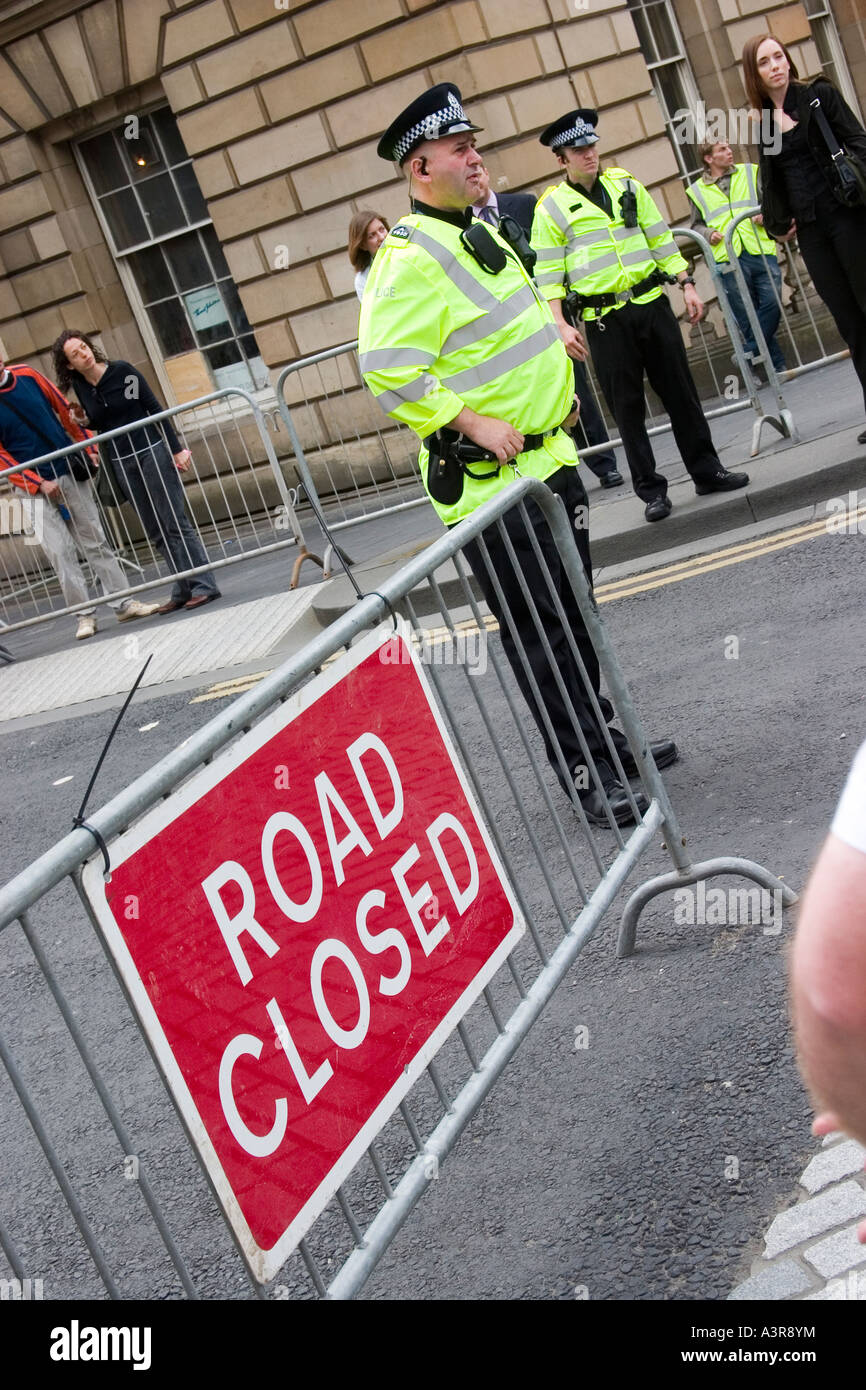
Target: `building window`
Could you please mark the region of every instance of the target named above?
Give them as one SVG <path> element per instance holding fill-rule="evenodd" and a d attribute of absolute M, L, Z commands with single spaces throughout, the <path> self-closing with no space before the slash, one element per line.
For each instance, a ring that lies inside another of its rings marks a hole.
<path fill-rule="evenodd" d="M 699 92 L 687 58 L 677 20 L 670 0 L 627 0 L 643 54 L 682 176 L 688 178 L 701 171 L 696 139 L 683 139 L 684 130 L 694 134 L 695 121 L 683 122 L 684 112 L 696 117 L 699 110 Z"/>
<path fill-rule="evenodd" d="M 855 89 L 848 69 L 836 24 L 828 0 L 802 0 L 808 17 L 813 40 L 821 62 L 823 73 L 839 90 L 856 115 L 861 114 Z"/>
<path fill-rule="evenodd" d="M 129 118 L 120 125 L 77 144 L 78 159 L 129 296 L 139 306 L 149 329 L 148 336 L 164 365 L 168 383 L 178 403 L 226 386 L 258 389 L 268 385 L 268 374 L 212 224 L 172 113 L 167 107 Z"/>

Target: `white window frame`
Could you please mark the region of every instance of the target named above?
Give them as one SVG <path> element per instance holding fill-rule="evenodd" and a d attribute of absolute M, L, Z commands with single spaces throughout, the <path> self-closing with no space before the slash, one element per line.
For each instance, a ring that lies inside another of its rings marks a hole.
<path fill-rule="evenodd" d="M 127 298 L 163 395 L 169 405 L 180 405 L 167 372 L 161 348 L 131 268 L 127 261 L 128 256 L 136 251 L 149 248 L 205 227 L 213 227 L 212 218 L 208 217 L 171 232 L 154 237 L 145 242 L 137 243 L 118 252 L 114 248 L 114 237 L 103 210 L 80 146 L 88 140 L 122 127 L 123 122 L 113 120 L 89 131 L 72 142 L 72 151 L 110 255 Z M 265 405 L 277 400 L 271 382 L 261 388 L 249 387 L 248 392 L 258 404 Z M 159 99 L 145 107 L 137 114 L 148 115 L 157 110 L 167 110 L 173 115 L 169 103 Z"/>
<path fill-rule="evenodd" d="M 641 40 L 640 30 L 635 26 L 644 61 L 651 78 L 653 89 L 661 111 L 669 140 L 673 148 L 680 173 L 684 181 L 690 182 L 701 172 L 697 165 L 693 168 L 688 165 L 683 152 L 684 148 L 673 132 L 677 112 L 667 112 L 660 84 L 655 75 L 662 69 L 666 68 L 675 70 L 685 101 L 685 108 L 693 117 L 697 117 L 701 100 L 699 90 L 686 53 L 675 10 L 670 0 L 626 0 L 629 14 L 641 13 L 646 14 L 649 10 L 663 9 L 666 13 L 677 50 L 676 55 L 665 58 L 647 53 Z"/>
<path fill-rule="evenodd" d="M 828 0 L 803 0 L 803 5 L 808 19 L 819 58 L 822 56 L 818 40 L 819 35 L 832 60 L 836 85 L 847 103 L 855 114 L 862 120 L 862 115 L 855 87 L 852 80 L 834 16 Z"/>

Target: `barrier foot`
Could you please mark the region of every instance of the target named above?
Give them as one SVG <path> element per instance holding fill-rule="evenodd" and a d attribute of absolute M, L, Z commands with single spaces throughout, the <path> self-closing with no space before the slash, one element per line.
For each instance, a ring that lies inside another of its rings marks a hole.
<path fill-rule="evenodd" d="M 724 856 L 695 864 L 685 871 L 674 870 L 647 880 L 631 895 L 624 909 L 619 931 L 616 954 L 619 959 L 624 959 L 634 953 L 638 919 L 647 902 L 664 892 L 687 886 L 717 874 L 732 874 L 751 879 L 766 889 L 780 894 L 783 906 L 790 906 L 798 901 L 798 895 L 786 884 L 763 866 L 751 860 L 730 856 Z"/>
<path fill-rule="evenodd" d="M 800 436 L 794 421 L 791 411 L 786 408 L 780 412 L 781 418 L 785 424 L 788 432 L 788 437 L 795 443 L 800 442 Z"/>
<path fill-rule="evenodd" d="M 786 408 L 780 411 L 778 417 L 770 415 L 762 415 L 753 421 L 752 438 L 752 446 L 750 456 L 754 458 L 760 451 L 760 444 L 761 432 L 765 424 L 771 426 L 784 438 L 788 438 L 795 443 L 799 441 L 799 436 L 795 426 L 791 412 Z"/>
<path fill-rule="evenodd" d="M 336 553 L 343 567 L 347 570 L 354 565 L 354 561 L 351 556 L 340 547 L 336 545 L 333 541 L 329 541 L 326 548 L 323 570 L 323 576 L 326 580 L 332 576 L 332 570 L 333 558 Z"/>
<path fill-rule="evenodd" d="M 323 560 L 315 554 L 311 552 L 304 546 L 300 551 L 294 563 L 290 583 L 290 590 L 294 590 L 298 584 L 300 575 L 300 571 L 304 561 L 309 559 L 315 564 L 323 570 L 323 579 L 328 577 Z"/>

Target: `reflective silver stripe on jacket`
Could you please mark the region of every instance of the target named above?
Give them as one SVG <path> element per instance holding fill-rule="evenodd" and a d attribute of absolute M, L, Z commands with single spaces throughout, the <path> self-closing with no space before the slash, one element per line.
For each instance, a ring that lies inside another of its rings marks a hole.
<path fill-rule="evenodd" d="M 552 191 L 541 203 L 541 207 L 545 209 L 552 219 L 563 232 L 568 236 L 570 232 L 570 220 L 567 214 L 561 210 Z"/>
<path fill-rule="evenodd" d="M 527 307 L 536 302 L 536 297 L 531 286 L 524 283 L 504 301 L 497 301 L 497 307 L 489 311 L 484 317 L 464 325 L 452 332 L 444 342 L 440 350 L 439 359 L 445 358 L 450 354 L 482 340 L 504 327 L 520 315 Z"/>
<path fill-rule="evenodd" d="M 479 308 L 486 311 L 494 310 L 502 302 L 492 294 L 466 269 L 460 264 L 453 252 L 420 229 L 416 229 L 412 244 L 421 246 L 441 267 L 450 281 L 474 304 Z"/>
<path fill-rule="evenodd" d="M 536 275 L 536 282 L 539 287 L 564 283 L 564 277 L 562 269 L 554 271 L 549 271 Z"/>
<path fill-rule="evenodd" d="M 560 335 L 555 323 L 547 322 L 526 339 L 488 358 L 477 366 L 464 369 L 442 380 L 442 384 L 459 395 L 474 388 L 488 384 L 500 376 L 519 367 L 544 351 L 549 345 L 560 341 Z"/>
<path fill-rule="evenodd" d="M 437 382 L 436 378 L 430 374 L 426 373 L 403 387 L 398 388 L 376 395 L 376 399 L 387 413 L 401 405 L 417 402 L 430 392 L 431 383 L 435 389 Z"/>
<path fill-rule="evenodd" d="M 611 233 L 615 236 L 618 229 L 604 227 L 595 228 L 583 233 L 569 235 L 569 250 L 586 247 L 610 241 Z"/>
<path fill-rule="evenodd" d="M 659 259 L 652 248 L 647 247 L 634 250 L 625 254 L 621 258 L 621 262 L 623 266 L 639 264 L 643 264 L 654 259 Z"/>
<path fill-rule="evenodd" d="M 371 371 L 405 367 L 422 367 L 430 365 L 436 360 L 436 355 L 413 347 L 375 349 L 359 354 L 359 366 L 363 375 Z"/>
<path fill-rule="evenodd" d="M 754 167 L 750 164 L 743 166 L 751 199 L 751 205 L 756 205 L 759 201 L 757 195 L 754 173 Z"/>

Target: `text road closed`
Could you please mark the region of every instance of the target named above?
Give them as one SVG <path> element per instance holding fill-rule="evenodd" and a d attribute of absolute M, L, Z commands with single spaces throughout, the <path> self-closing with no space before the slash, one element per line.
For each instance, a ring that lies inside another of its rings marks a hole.
<path fill-rule="evenodd" d="M 112 847 L 112 881 L 104 885 L 96 865 L 87 866 L 86 886 L 149 1035 L 255 1274 L 270 1279 L 429 1059 L 506 956 L 522 930 L 501 870 L 428 694 L 425 679 L 401 636 L 384 643 L 375 633 L 213 763 Z"/>

